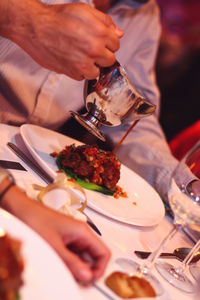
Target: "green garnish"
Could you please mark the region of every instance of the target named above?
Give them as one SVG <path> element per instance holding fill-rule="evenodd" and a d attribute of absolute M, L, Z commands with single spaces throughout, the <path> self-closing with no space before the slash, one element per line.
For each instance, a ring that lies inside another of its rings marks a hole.
<path fill-rule="evenodd" d="M 114 195 L 116 188 L 114 191 L 110 190 L 107 188 L 103 186 L 100 186 L 90 182 L 86 182 L 86 181 L 80 178 L 71 170 L 67 168 L 63 168 L 61 163 L 63 156 L 62 154 L 61 154 L 57 157 L 56 162 L 58 166 L 59 170 L 64 170 L 68 178 L 73 179 L 74 179 L 76 183 L 80 185 L 82 187 L 86 189 L 95 191 L 108 195 Z"/>

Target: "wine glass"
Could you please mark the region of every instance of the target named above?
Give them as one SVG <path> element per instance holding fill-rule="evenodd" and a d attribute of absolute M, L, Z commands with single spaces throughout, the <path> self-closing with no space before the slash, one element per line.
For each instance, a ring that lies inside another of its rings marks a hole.
<path fill-rule="evenodd" d="M 170 187 L 168 193 L 169 203 L 174 213 L 174 229 L 183 226 L 187 226 L 195 230 L 200 231 L 200 159 L 200 140 L 186 155 L 178 164 L 173 173 L 171 179 Z M 160 274 L 171 284 L 177 288 L 181 290 L 192 294 L 195 290 L 195 285 L 190 279 L 187 274 L 187 268 L 189 264 L 192 259 L 195 252 L 199 249 L 200 245 L 200 241 L 198 241 L 191 250 L 182 263 L 178 263 L 177 267 L 173 265 L 166 262 L 157 262 L 156 267 Z"/>
<path fill-rule="evenodd" d="M 189 269 L 192 275 L 197 282 L 200 278 L 200 267 L 198 265 L 194 264 L 193 263 L 190 267 L 190 269 Z M 198 246 L 200 247 L 200 242 L 198 242 Z"/>
<path fill-rule="evenodd" d="M 121 267 L 128 272 L 133 273 L 148 280 L 153 286 L 158 296 L 163 293 L 163 289 L 160 283 L 152 273 L 151 270 L 165 245 L 169 242 L 178 230 L 183 226 L 190 226 L 194 229 L 200 228 L 200 179 L 200 140 L 191 151 L 180 161 L 172 174 L 168 195 L 171 208 L 173 211 L 175 216 L 173 226 L 169 233 L 167 235 L 161 242 L 157 249 L 148 257 L 142 265 L 130 259 L 123 258 L 119 258 L 115 261 Z M 166 263 L 161 263 L 159 262 L 155 264 L 157 269 L 162 276 L 175 286 L 187 292 L 194 292 L 194 285 L 186 275 L 184 270 L 192 259 L 193 255 L 198 247 L 197 244 L 188 255 L 184 261 L 185 268 L 179 268 L 175 269 L 173 264 L 172 266 Z"/>

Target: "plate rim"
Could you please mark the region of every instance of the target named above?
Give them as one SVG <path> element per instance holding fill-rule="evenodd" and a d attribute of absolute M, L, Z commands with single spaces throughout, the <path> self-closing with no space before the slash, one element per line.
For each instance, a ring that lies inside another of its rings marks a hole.
<path fill-rule="evenodd" d="M 114 220 L 117 221 L 127 224 L 140 227 L 151 227 L 156 225 L 159 224 L 165 215 L 165 211 L 164 204 L 160 196 L 157 192 L 145 179 L 128 167 L 126 165 L 122 164 L 122 169 L 127 170 L 132 173 L 136 176 L 138 180 L 142 181 L 153 192 L 160 201 L 160 216 L 158 219 L 151 221 L 151 224 L 145 223 L 146 224 L 141 224 L 141 222 L 137 222 L 137 220 L 133 221 L 124 220 L 123 218 L 119 219 L 119 217 L 111 215 L 110 213 L 102 211 L 102 209 L 98 208 L 88 201 L 88 207 L 89 207 L 102 215 L 106 215 L 105 216 Z M 45 163 L 41 157 L 29 143 L 26 138 L 27 132 L 26 133 L 26 128 L 38 128 L 36 129 L 52 132 L 57 135 L 61 136 L 63 138 L 67 138 L 78 144 L 82 144 L 84 143 L 77 140 L 50 129 L 38 125 L 32 124 L 24 124 L 20 126 L 20 133 L 25 144 L 35 160 L 41 162 L 41 167 L 48 173 L 55 178 L 56 172 L 50 168 L 48 164 L 46 162 Z M 85 190 L 86 192 L 87 194 L 87 190 Z"/>

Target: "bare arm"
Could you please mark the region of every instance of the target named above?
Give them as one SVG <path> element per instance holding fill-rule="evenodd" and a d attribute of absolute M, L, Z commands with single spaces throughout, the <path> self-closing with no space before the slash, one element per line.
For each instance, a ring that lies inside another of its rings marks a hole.
<path fill-rule="evenodd" d="M 0 0 L 0 34 L 16 43 L 23 49 L 37 62 L 44 67 L 59 73 L 65 74 L 77 80 L 85 78 L 89 79 L 97 77 L 100 69 L 96 66 L 108 66 L 114 63 L 115 59 L 114 53 L 119 47 L 119 37 L 123 34 L 115 26 L 110 17 L 95 9 L 85 4 L 81 3 L 54 5 L 47 6 L 35 0 Z"/>
<path fill-rule="evenodd" d="M 1 206 L 8 211 L 20 219 L 36 231 L 54 248 L 69 268 L 76 279 L 82 282 L 89 283 L 99 278 L 103 273 L 109 260 L 110 254 L 109 250 L 97 236 L 91 231 L 86 223 L 74 219 L 52 210 L 27 197 L 15 184 L 9 189 L 1 199 Z M 5 179 L 0 185 L 0 193 L 9 183 L 9 181 Z M 90 264 L 85 260 L 90 258 Z"/>

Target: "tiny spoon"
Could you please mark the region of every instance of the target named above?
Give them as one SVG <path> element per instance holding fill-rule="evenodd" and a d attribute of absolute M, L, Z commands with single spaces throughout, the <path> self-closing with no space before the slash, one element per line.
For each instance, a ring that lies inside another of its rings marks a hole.
<path fill-rule="evenodd" d="M 172 252 L 174 253 L 161 253 L 160 258 L 175 258 L 181 261 L 183 261 L 189 252 L 190 252 L 191 248 L 187 248 L 181 247 L 183 248 L 177 248 Z M 143 259 L 146 259 L 151 253 L 152 252 L 138 251 L 134 251 L 135 254 L 139 257 Z M 197 251 L 194 255 L 190 263 L 195 263 L 199 261 L 200 259 L 200 251 Z"/>

